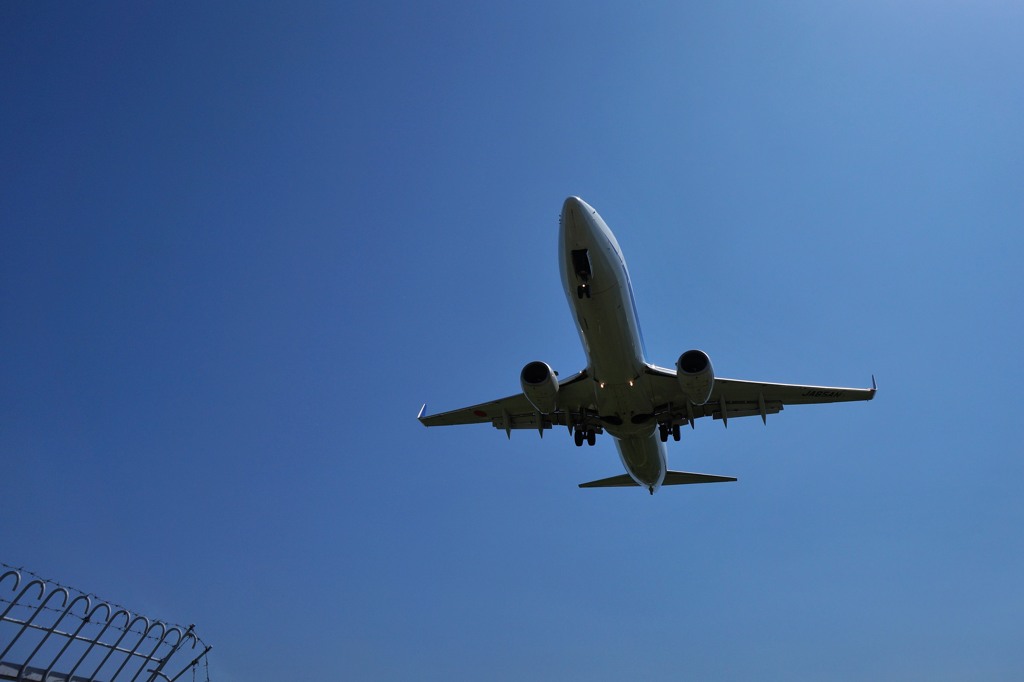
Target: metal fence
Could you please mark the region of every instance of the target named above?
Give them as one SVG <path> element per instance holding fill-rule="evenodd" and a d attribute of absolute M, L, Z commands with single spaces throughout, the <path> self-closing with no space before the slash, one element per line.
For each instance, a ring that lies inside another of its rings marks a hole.
<path fill-rule="evenodd" d="M 0 680 L 22 682 L 139 682 L 176 681 L 190 670 L 194 679 L 200 662 L 204 663 L 211 648 L 200 640 L 191 625 L 186 628 L 132 613 L 127 609 L 76 589 L 63 586 L 27 571 L 0 564 L 0 664 Z"/>

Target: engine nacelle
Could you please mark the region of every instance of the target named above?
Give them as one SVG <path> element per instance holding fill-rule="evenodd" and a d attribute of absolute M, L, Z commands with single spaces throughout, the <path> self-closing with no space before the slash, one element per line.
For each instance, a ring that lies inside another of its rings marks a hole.
<path fill-rule="evenodd" d="M 545 362 L 535 361 L 527 364 L 521 372 L 520 380 L 524 395 L 539 412 L 547 414 L 555 411 L 557 402 L 558 382 L 554 371 Z"/>
<path fill-rule="evenodd" d="M 677 379 L 683 392 L 694 405 L 704 405 L 710 398 L 714 383 L 714 373 L 709 356 L 701 350 L 690 350 L 683 353 L 676 362 Z"/>

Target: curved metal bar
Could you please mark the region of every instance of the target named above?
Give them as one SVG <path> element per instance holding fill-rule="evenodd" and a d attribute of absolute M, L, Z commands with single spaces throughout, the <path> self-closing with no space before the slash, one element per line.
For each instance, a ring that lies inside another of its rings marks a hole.
<path fill-rule="evenodd" d="M 172 632 L 176 632 L 178 636 L 176 644 L 181 642 L 182 634 L 179 628 L 175 626 L 168 629 L 162 621 L 157 621 L 153 627 L 160 625 L 163 631 L 162 635 L 148 655 L 144 658 L 144 663 L 129 682 L 136 682 L 139 676 L 146 668 L 148 663 L 158 660 L 155 656 L 158 650 L 164 643 L 166 639 Z M 171 646 L 171 652 L 175 649 Z"/>
<path fill-rule="evenodd" d="M 12 592 L 18 589 L 21 579 L 21 575 L 19 571 L 14 570 L 10 570 L 0 575 L 0 584 L 7 576 L 11 575 L 15 577 L 15 585 L 11 588 Z"/>
<path fill-rule="evenodd" d="M 2 660 L 28 628 L 32 626 L 33 622 L 46 607 L 50 600 L 57 594 L 63 594 L 62 608 L 66 605 L 69 594 L 65 588 L 60 587 L 48 594 L 45 598 L 28 619 L 22 623 L 22 628 L 3 651 L 0 654 L 0 660 Z M 40 584 L 40 599 L 45 592 L 45 588 L 42 581 L 38 580 L 34 580 L 27 585 L 18 596 L 5 611 L 3 615 L 7 613 L 33 584 Z"/>
<path fill-rule="evenodd" d="M 84 600 L 86 604 L 85 610 L 86 616 L 91 609 L 91 601 L 87 595 L 82 594 L 74 598 L 66 607 L 61 614 L 54 622 L 32 652 L 26 659 L 17 678 L 17 682 L 22 682 L 24 674 L 28 669 L 31 662 L 48 640 L 52 636 L 66 616 L 68 615 L 77 603 Z M 73 640 L 69 639 L 65 646 L 61 651 L 61 654 Z M 85 621 L 83 620 L 78 629 L 80 630 Z M 47 679 L 44 674 L 43 680 Z"/>
<path fill-rule="evenodd" d="M 185 639 L 186 633 L 183 633 L 180 626 L 173 626 L 168 630 L 167 634 L 176 633 L 178 638 L 172 648 L 175 649 L 181 646 L 183 640 Z M 191 634 L 192 625 L 187 632 Z"/>
<path fill-rule="evenodd" d="M 187 630 L 184 634 L 181 642 L 177 648 L 182 648 L 188 640 L 192 641 L 190 648 L 194 650 L 199 642 L 199 638 L 193 633 L 194 627 L 194 624 L 189 626 Z"/>
<path fill-rule="evenodd" d="M 155 682 L 155 679 L 158 675 L 166 677 L 166 675 L 162 672 L 164 667 L 179 649 L 183 646 L 184 642 L 191 638 L 194 641 L 192 647 L 194 650 L 197 639 L 193 633 L 194 623 L 188 627 L 185 633 L 182 633 L 179 626 L 175 626 L 167 633 L 174 632 L 178 633 L 178 639 L 174 645 L 169 651 L 159 662 L 155 669 L 148 670 L 151 674 L 146 682 Z"/>
<path fill-rule="evenodd" d="M 0 620 L 3 620 L 8 613 L 34 584 L 39 586 L 39 595 L 36 599 L 42 599 L 45 593 L 45 584 L 43 580 L 36 579 L 29 582 L 15 598 L 10 603 L 3 613 L 0 613 Z"/>
<path fill-rule="evenodd" d="M 122 633 L 113 645 L 102 645 L 109 649 L 107 653 L 99 664 L 87 678 L 90 679 L 95 678 L 100 671 L 120 645 L 129 632 L 134 623 L 141 619 L 146 623 L 146 628 L 148 631 L 148 619 L 140 615 L 133 619 L 129 619 Z M 110 680 L 113 681 L 114 676 L 111 676 Z M 125 611 L 126 615 L 129 612 Z"/>
<path fill-rule="evenodd" d="M 196 648 L 196 635 L 190 633 L 196 626 L 190 625 L 186 631 L 182 634 L 180 626 L 173 626 L 164 636 L 160 643 L 172 633 L 177 633 L 178 638 L 173 647 L 169 644 L 170 649 L 163 658 L 155 658 L 153 654 L 156 653 L 156 646 L 149 656 L 154 660 L 159 660 L 157 667 L 146 671 L 148 673 L 154 673 L 150 677 L 146 678 L 147 682 L 154 682 L 158 675 L 168 677 L 163 673 L 164 667 L 174 654 L 181 648 L 181 644 L 189 638 L 193 641 L 193 648 Z M 139 670 L 135 675 L 136 678 L 143 671 Z"/>
<path fill-rule="evenodd" d="M 140 619 L 144 620 L 146 624 L 146 628 L 140 635 L 139 639 L 131 650 L 127 654 L 125 659 L 115 672 L 110 678 L 111 682 L 117 678 L 130 660 L 136 655 L 137 650 L 154 626 L 146 617 L 139 615 L 132 621 L 132 625 Z M 128 626 L 130 630 L 131 625 Z"/>
<path fill-rule="evenodd" d="M 163 671 L 173 655 L 182 649 L 186 641 L 191 640 L 191 648 L 195 649 L 197 644 L 199 644 L 199 639 L 193 631 L 197 627 L 193 623 L 182 635 L 180 626 L 174 626 L 172 630 L 178 632 L 178 640 L 171 648 L 164 657 L 160 659 L 160 664 L 154 669 L 147 672 L 153 673 L 146 682 L 156 682 L 158 675 L 168 677 Z M 189 668 L 196 665 L 196 661 L 203 657 L 206 652 L 210 650 L 209 645 L 204 652 L 197 656 L 193 663 L 188 664 L 173 678 L 176 679 Z"/>
<path fill-rule="evenodd" d="M 103 601 L 90 610 L 88 597 L 86 596 L 87 605 L 85 616 L 81 618 L 78 626 L 72 634 L 66 636 L 66 642 L 59 652 L 51 660 L 51 662 L 43 674 L 42 679 L 45 682 L 55 666 L 73 642 L 77 641 L 82 630 L 88 623 L 92 622 L 94 614 L 101 608 L 107 609 L 107 618 L 109 618 L 111 611 L 110 606 Z M 77 598 L 68 608 L 65 612 L 65 614 L 69 613 Z M 72 679 L 69 674 L 68 680 Z"/>
<path fill-rule="evenodd" d="M 100 643 L 104 634 L 118 616 L 123 614 L 125 618 L 125 622 L 126 628 L 131 619 L 131 614 L 127 610 L 122 608 L 110 615 L 110 605 L 103 603 L 94 608 L 94 612 L 101 606 L 106 607 L 108 612 L 107 622 L 89 645 L 84 653 L 68 674 L 68 680 L 72 679 L 75 673 L 95 646 Z M 100 670 L 98 666 L 94 671 L 92 677 Z M 100 645 L 104 647 L 109 645 Z"/>

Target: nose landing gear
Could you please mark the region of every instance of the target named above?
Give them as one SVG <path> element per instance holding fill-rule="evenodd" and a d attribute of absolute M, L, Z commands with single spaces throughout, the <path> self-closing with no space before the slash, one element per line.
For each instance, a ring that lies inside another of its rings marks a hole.
<path fill-rule="evenodd" d="M 571 251 L 571 258 L 574 272 L 577 279 L 580 283 L 577 289 L 577 295 L 580 300 L 585 297 L 589 299 L 591 295 L 589 284 L 592 274 L 592 270 L 588 254 L 587 249 L 580 249 Z"/>

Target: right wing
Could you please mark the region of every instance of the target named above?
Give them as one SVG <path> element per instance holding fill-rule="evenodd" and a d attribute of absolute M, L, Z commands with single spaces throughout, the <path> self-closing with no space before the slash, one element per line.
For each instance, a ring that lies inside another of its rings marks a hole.
<path fill-rule="evenodd" d="M 678 384 L 674 370 L 648 365 L 645 371 L 651 378 L 652 398 L 656 405 L 671 412 L 673 423 L 692 423 L 693 419 L 708 416 L 717 420 L 748 416 L 760 416 L 764 421 L 767 415 L 780 412 L 785 405 L 808 404 L 872 400 L 876 392 L 874 385 L 869 389 L 788 384 L 750 381 L 715 377 L 712 392 L 708 401 L 702 405 L 689 405 Z"/>
<path fill-rule="evenodd" d="M 541 432 L 555 425 L 579 425 L 597 433 L 602 432 L 596 413 L 590 408 L 594 402 L 593 384 L 584 370 L 560 382 L 557 399 L 558 409 L 549 413 L 540 413 L 522 393 L 454 410 L 432 415 L 424 415 L 425 406 L 421 409 L 418 419 L 426 427 L 482 423 L 489 423 L 510 435 L 512 429 L 535 429 Z"/>

